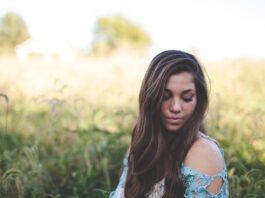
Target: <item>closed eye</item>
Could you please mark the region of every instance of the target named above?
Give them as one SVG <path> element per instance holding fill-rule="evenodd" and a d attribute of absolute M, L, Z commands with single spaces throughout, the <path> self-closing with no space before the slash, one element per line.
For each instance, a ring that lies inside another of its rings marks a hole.
<path fill-rule="evenodd" d="M 164 101 L 168 100 L 171 96 L 170 94 L 164 94 L 163 98 L 163 102 Z"/>
<path fill-rule="evenodd" d="M 191 102 L 193 99 L 194 95 L 191 95 L 183 97 L 183 100 L 186 102 Z"/>
<path fill-rule="evenodd" d="M 166 89 L 165 90 L 163 94 L 163 101 L 164 101 L 168 100 L 171 96 L 172 95 L 170 90 Z"/>
<path fill-rule="evenodd" d="M 184 102 L 191 102 L 193 98 L 186 98 L 182 100 L 186 101 Z"/>

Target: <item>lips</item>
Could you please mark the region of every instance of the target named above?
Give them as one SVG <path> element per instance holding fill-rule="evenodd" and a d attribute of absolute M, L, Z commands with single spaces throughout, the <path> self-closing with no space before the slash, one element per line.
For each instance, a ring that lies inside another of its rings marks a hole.
<path fill-rule="evenodd" d="M 167 122 L 170 124 L 177 124 L 175 125 L 182 123 L 184 119 L 183 117 L 166 117 Z"/>

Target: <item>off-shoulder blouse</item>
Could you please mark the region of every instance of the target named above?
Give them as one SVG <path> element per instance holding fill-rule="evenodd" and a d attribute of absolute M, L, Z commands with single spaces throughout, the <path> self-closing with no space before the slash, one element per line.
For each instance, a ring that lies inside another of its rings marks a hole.
<path fill-rule="evenodd" d="M 181 171 L 182 177 L 186 186 L 186 189 L 184 195 L 185 198 L 195 198 L 193 197 L 200 198 L 226 198 L 229 196 L 228 187 L 227 170 L 226 163 L 221 171 L 214 175 L 208 175 L 200 172 L 192 168 L 187 166 L 183 162 L 181 165 Z M 124 194 L 124 190 L 125 184 L 128 168 L 128 161 L 126 156 L 123 161 L 124 168 L 117 187 L 115 191 L 111 192 L 109 198 L 125 198 Z M 152 191 L 148 194 L 147 198 L 162 198 L 164 191 L 164 185 L 165 179 L 162 180 L 155 184 Z M 221 187 L 218 193 L 214 194 L 207 190 L 207 186 L 208 186 L 218 177 L 222 178 L 223 182 Z M 201 136 L 217 144 L 218 148 L 219 148 L 222 155 L 224 158 L 224 150 L 220 146 L 216 140 L 206 135 Z"/>

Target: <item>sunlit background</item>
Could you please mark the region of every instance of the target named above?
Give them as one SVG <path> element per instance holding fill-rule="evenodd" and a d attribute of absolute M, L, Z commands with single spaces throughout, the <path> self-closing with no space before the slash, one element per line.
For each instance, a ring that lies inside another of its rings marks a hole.
<path fill-rule="evenodd" d="M 155 1 L 125 0 L 99 0 L 95 1 L 83 0 L 70 0 L 66 1 L 60 0 L 7 0 L 1 0 L 0 5 L 0 15 L 4 15 L 8 11 L 14 11 L 22 17 L 27 25 L 31 36 L 34 41 L 47 45 L 52 49 L 69 47 L 70 48 L 81 48 L 89 51 L 93 37 L 93 31 L 96 21 L 99 17 L 115 15 L 119 14 L 140 25 L 152 37 L 151 56 L 165 49 L 174 48 L 185 50 L 196 49 L 204 58 L 211 59 L 247 57 L 250 58 L 265 58 L 265 27 L 264 23 L 265 19 L 265 2 L 261 0 L 255 0 L 251 1 L 243 0 L 204 0 L 200 1 L 188 0 L 184 1 L 174 0 Z"/>
<path fill-rule="evenodd" d="M 116 187 L 122 166 L 122 160 L 130 142 L 130 135 L 138 113 L 138 94 L 143 76 L 152 57 L 163 50 L 176 49 L 192 53 L 200 60 L 206 71 L 210 94 L 210 106 L 206 121 L 208 134 L 218 140 L 224 149 L 230 187 L 230 197 L 263 197 L 265 193 L 265 88 L 264 84 L 265 74 L 265 1 L 261 0 L 192 0 L 181 1 L 175 0 L 151 1 L 129 0 L 98 0 L 94 1 L 84 0 L 0 0 L 0 180 L 0 197 L 15 198 L 42 197 L 71 198 L 84 197 L 95 198 L 108 197 L 110 191 Z"/>

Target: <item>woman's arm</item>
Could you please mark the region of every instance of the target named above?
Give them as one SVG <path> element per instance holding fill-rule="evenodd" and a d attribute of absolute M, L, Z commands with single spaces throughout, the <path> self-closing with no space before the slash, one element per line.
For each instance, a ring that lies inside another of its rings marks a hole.
<path fill-rule="evenodd" d="M 186 166 L 186 170 L 190 169 L 191 173 L 186 179 L 187 181 L 187 185 L 186 194 L 193 195 L 193 197 L 213 197 L 218 194 L 221 194 L 221 191 L 226 191 L 227 185 L 226 172 L 225 163 L 221 152 L 217 145 L 213 142 L 207 139 L 203 138 L 199 138 L 192 146 L 188 152 L 186 157 L 184 161 L 184 166 Z M 227 194 L 228 197 L 228 191 Z"/>

